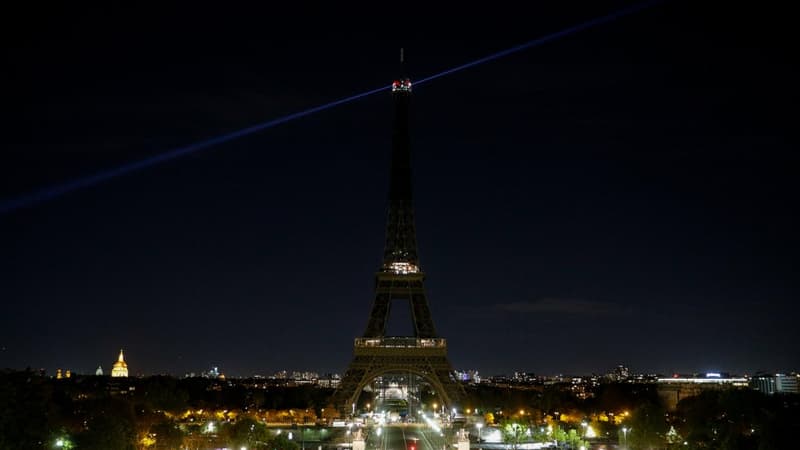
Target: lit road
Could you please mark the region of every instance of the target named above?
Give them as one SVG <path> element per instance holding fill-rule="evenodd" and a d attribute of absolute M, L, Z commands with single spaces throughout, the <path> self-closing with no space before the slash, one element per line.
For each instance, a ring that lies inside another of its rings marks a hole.
<path fill-rule="evenodd" d="M 376 436 L 375 428 L 372 430 L 369 443 L 366 450 L 442 450 L 445 444 L 443 437 L 424 425 L 415 424 L 413 425 L 396 425 L 384 426 L 380 436 Z"/>

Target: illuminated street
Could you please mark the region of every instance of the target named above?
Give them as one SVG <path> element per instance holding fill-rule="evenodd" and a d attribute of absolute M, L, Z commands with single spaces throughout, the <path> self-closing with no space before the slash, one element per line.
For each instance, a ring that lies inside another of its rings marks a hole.
<path fill-rule="evenodd" d="M 375 428 L 370 434 L 370 438 L 367 445 L 367 450 L 441 450 L 445 445 L 444 437 L 436 433 L 431 429 L 425 425 L 417 424 L 399 424 L 381 427 L 380 436 Z"/>

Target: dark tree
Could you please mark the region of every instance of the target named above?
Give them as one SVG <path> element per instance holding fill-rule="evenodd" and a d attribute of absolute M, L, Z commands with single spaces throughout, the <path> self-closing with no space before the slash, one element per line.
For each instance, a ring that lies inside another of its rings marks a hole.
<path fill-rule="evenodd" d="M 155 448 L 160 450 L 163 449 L 173 449 L 180 448 L 183 444 L 185 434 L 176 424 L 170 421 L 164 421 L 153 425 L 150 429 L 151 434 L 155 435 L 156 441 Z"/>
<path fill-rule="evenodd" d="M 79 450 L 131 450 L 135 448 L 136 437 L 135 426 L 135 417 L 131 403 L 124 399 L 108 399 L 89 403 L 86 408 L 89 414 L 86 420 L 86 430 L 79 434 L 76 439 Z"/>
<path fill-rule="evenodd" d="M 21 372 L 0 372 L 0 448 L 9 450 L 20 449 L 41 448 L 52 437 L 50 433 L 53 424 L 51 423 L 52 413 L 51 391 L 48 380 L 28 370 Z"/>
<path fill-rule="evenodd" d="M 221 431 L 221 435 L 231 444 L 236 448 L 242 447 L 255 448 L 266 448 L 271 437 L 267 427 L 263 424 L 250 418 L 242 418 L 231 424 L 226 424 Z"/>
<path fill-rule="evenodd" d="M 631 419 L 629 423 L 630 432 L 628 433 L 627 440 L 631 448 L 636 449 L 662 448 L 666 442 L 667 425 L 666 420 L 666 411 L 660 404 L 648 401 L 640 405 L 632 412 Z"/>

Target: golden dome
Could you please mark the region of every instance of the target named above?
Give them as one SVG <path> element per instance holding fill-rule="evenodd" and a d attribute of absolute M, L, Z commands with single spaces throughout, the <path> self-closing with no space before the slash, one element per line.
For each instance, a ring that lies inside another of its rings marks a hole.
<path fill-rule="evenodd" d="M 128 370 L 127 365 L 124 359 L 123 351 L 121 350 L 117 361 L 113 364 L 111 374 L 112 377 L 128 377 Z"/>

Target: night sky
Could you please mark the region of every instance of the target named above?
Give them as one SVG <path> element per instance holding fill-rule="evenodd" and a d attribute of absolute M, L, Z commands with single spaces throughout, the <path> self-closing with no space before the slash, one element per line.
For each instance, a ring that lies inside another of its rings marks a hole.
<path fill-rule="evenodd" d="M 604 372 L 621 363 L 644 372 L 800 370 L 798 285 L 798 66 L 790 13 L 765 6 L 669 1 L 641 13 L 419 86 L 412 95 L 412 144 L 418 239 L 430 304 L 439 334 L 447 338 L 452 365 L 487 375 L 523 370 L 544 374 Z M 0 367 L 69 368 L 79 373 L 108 368 L 123 347 L 133 374 L 200 372 L 214 365 L 230 375 L 270 374 L 280 369 L 343 372 L 352 355 L 352 339 L 363 333 L 372 301 L 374 273 L 381 265 L 390 151 L 392 103 L 388 91 L 0 217 Z M 367 6 L 244 6 L 228 3 L 89 8 L 74 2 L 7 12 L 3 41 L 3 142 L 0 157 L 0 200 L 391 83 L 399 73 L 398 48 L 405 47 L 410 77 L 417 79 L 610 12 L 631 2 L 542 1 L 522 7 L 490 1 L 477 8 L 461 2 L 434 8 L 419 3 L 375 2 Z M 400 333 L 411 328 L 398 313 L 390 327 Z"/>

